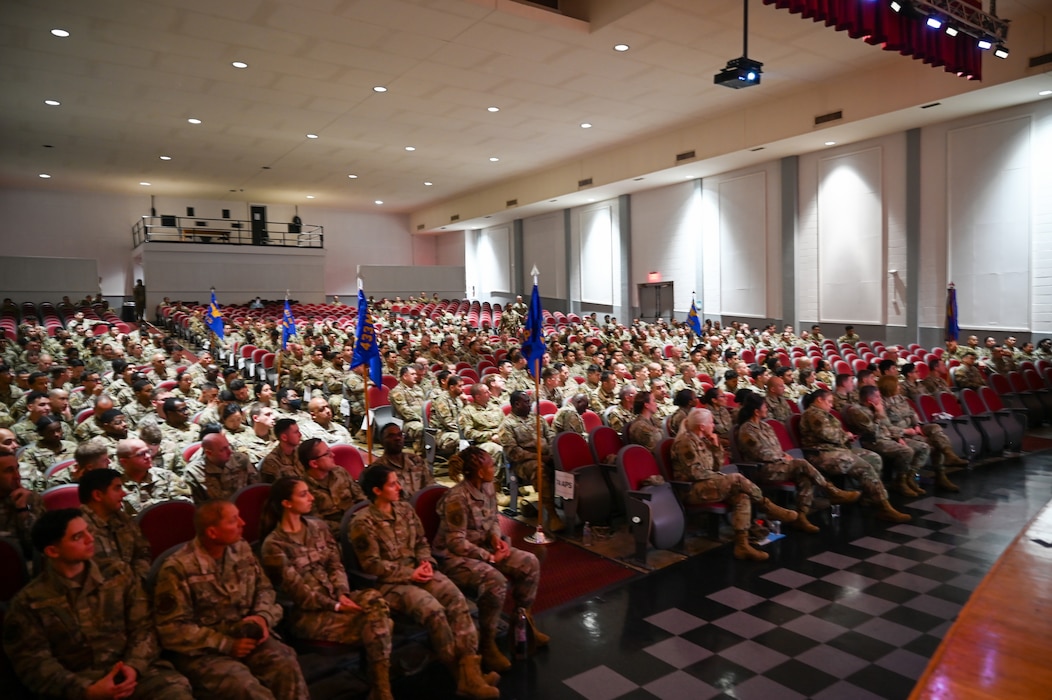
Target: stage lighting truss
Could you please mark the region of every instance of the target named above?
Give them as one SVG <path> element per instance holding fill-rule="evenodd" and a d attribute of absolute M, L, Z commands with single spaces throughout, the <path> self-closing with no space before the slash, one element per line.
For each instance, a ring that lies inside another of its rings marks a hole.
<path fill-rule="evenodd" d="M 999 58 L 1008 58 L 1009 52 L 1005 44 L 1007 39 L 1009 24 L 1007 20 L 998 17 L 996 13 L 996 0 L 991 0 L 989 13 L 962 0 L 891 0 L 890 5 L 895 12 L 912 11 L 924 17 L 927 26 L 936 30 L 943 29 L 949 36 L 954 37 L 962 33 L 975 39 L 980 50 L 994 49 L 994 54 Z"/>

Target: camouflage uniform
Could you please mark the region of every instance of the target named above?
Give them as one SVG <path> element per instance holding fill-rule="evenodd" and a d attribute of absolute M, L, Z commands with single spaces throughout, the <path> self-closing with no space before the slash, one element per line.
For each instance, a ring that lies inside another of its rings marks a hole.
<path fill-rule="evenodd" d="M 672 467 L 674 479 L 693 483 L 685 498 L 687 504 L 699 504 L 726 501 L 735 506 L 731 524 L 737 532 L 748 530 L 751 513 L 751 501 L 760 502 L 764 499 L 759 488 L 740 473 L 724 474 L 720 472 L 724 455 L 721 447 L 692 432 L 686 431 L 677 435 L 672 447 Z"/>
<path fill-rule="evenodd" d="M 0 404 L 3 404 L 7 409 L 11 409 L 15 404 L 24 394 L 23 390 L 14 384 L 8 386 L 6 390 L 0 390 Z"/>
<path fill-rule="evenodd" d="M 504 457 L 510 464 L 514 472 L 524 484 L 535 484 L 537 470 L 537 445 L 536 416 L 532 414 L 522 418 L 510 412 L 503 420 L 499 433 L 504 452 Z M 541 433 L 541 456 L 545 469 L 544 483 L 546 490 L 550 487 L 553 474 L 553 467 L 550 446 L 552 434 L 547 422 L 542 417 L 540 421 Z"/>
<path fill-rule="evenodd" d="M 407 614 L 428 630 L 433 651 L 443 663 L 450 665 L 463 656 L 476 653 L 478 646 L 478 635 L 464 596 L 452 581 L 439 571 L 425 536 L 423 526 L 410 504 L 400 501 L 392 503 L 392 513 L 386 516 L 373 504 L 357 513 L 350 524 L 350 537 L 359 565 L 364 572 L 378 577 L 377 587 L 393 611 Z M 435 574 L 429 582 L 419 583 L 411 581 L 412 572 L 425 561 L 431 562 Z"/>
<path fill-rule="evenodd" d="M 618 405 L 619 401 L 616 395 L 616 387 L 614 392 L 608 392 L 600 385 L 594 393 L 590 393 L 590 409 L 602 416 L 607 409 Z"/>
<path fill-rule="evenodd" d="M 832 393 L 833 403 L 833 409 L 839 413 L 843 414 L 846 409 L 849 405 L 857 405 L 859 401 L 857 390 L 855 390 L 846 395 L 842 395 L 836 392 Z"/>
<path fill-rule="evenodd" d="M 154 596 L 155 619 L 162 646 L 171 653 L 176 667 L 187 676 L 201 697 L 244 698 L 276 698 L 280 700 L 300 700 L 310 697 L 294 651 L 277 640 L 273 634 L 248 655 L 239 659 L 229 655 L 241 633 L 240 628 L 245 617 L 256 616 L 263 618 L 272 632 L 283 615 L 273 589 L 247 542 L 242 540 L 227 546 L 220 561 L 211 557 L 195 538 L 168 557 L 158 573 Z"/>
<path fill-rule="evenodd" d="M 934 423 L 919 423 L 916 412 L 905 397 L 901 395 L 883 398 L 888 419 L 892 425 L 899 429 L 920 428 L 924 437 L 914 435 L 910 439 L 914 441 L 926 441 L 930 447 L 931 467 L 936 472 L 944 471 L 944 457 L 949 454 L 953 454 L 953 448 L 941 425 Z"/>
<path fill-rule="evenodd" d="M 337 467 L 326 474 L 323 479 L 315 479 L 308 471 L 303 478 L 314 498 L 312 513 L 327 524 L 334 537 L 338 536 L 344 512 L 356 503 L 367 499 L 359 484 L 344 469 Z"/>
<path fill-rule="evenodd" d="M 462 405 L 459 399 L 453 397 L 447 392 L 442 392 L 431 402 L 431 413 L 430 426 L 437 431 L 436 440 L 438 453 L 446 457 L 459 450 L 461 437 L 458 423 Z"/>
<path fill-rule="evenodd" d="M 29 447 L 19 455 L 20 474 L 24 485 L 28 488 L 35 491 L 43 491 L 46 487 L 45 471 L 56 463 L 72 459 L 78 445 L 72 441 L 62 440 L 58 452 L 38 442 Z"/>
<path fill-rule="evenodd" d="M 298 460 L 298 453 L 295 449 L 290 455 L 285 455 L 282 450 L 282 446 L 279 442 L 276 447 L 264 458 L 260 466 L 261 480 L 265 483 L 273 483 L 283 477 L 288 476 L 304 479 L 305 470 Z"/>
<path fill-rule="evenodd" d="M 986 385 L 986 381 L 982 372 L 976 365 L 969 366 L 965 364 L 961 364 L 957 368 L 954 374 L 954 384 L 958 387 L 975 389 L 976 390 Z"/>
<path fill-rule="evenodd" d="M 310 420 L 300 424 L 301 432 L 301 436 L 303 440 L 314 438 L 320 439 L 328 445 L 338 444 L 351 444 L 351 436 L 348 430 L 337 422 L 335 418 L 331 420 L 328 429 L 322 426 L 314 420 Z"/>
<path fill-rule="evenodd" d="M 506 382 L 506 390 L 510 393 L 516 391 L 534 392 L 535 382 L 533 378 L 526 369 L 513 369 L 510 374 Z"/>
<path fill-rule="evenodd" d="M 466 481 L 462 481 L 447 492 L 438 503 L 439 527 L 434 542 L 434 550 L 439 559 L 441 570 L 463 590 L 476 590 L 480 631 L 493 637 L 508 590 L 508 579 L 512 581 L 512 595 L 515 607 L 531 608 L 536 597 L 540 573 L 540 564 L 535 554 L 512 548 L 509 556 L 500 562 L 491 562 L 493 551 L 492 539 L 501 537 L 494 484 L 490 482 L 483 483 L 481 490 Z"/>
<path fill-rule="evenodd" d="M 259 465 L 262 461 L 277 445 L 277 441 L 273 439 L 266 439 L 258 437 L 253 430 L 247 430 L 237 446 L 231 446 L 238 451 L 246 454 L 253 465 Z"/>
<path fill-rule="evenodd" d="M 162 436 L 162 449 L 165 449 L 164 443 L 168 443 L 181 452 L 184 449 L 191 444 L 200 440 L 200 428 L 198 424 L 188 423 L 182 428 L 177 428 L 170 425 L 166 422 L 162 422 L 160 425 Z"/>
<path fill-rule="evenodd" d="M 346 375 L 344 382 L 344 393 L 348 401 L 351 418 L 350 425 L 356 429 L 360 426 L 365 414 L 365 398 L 366 382 L 361 375 L 356 372 L 351 372 Z"/>
<path fill-rule="evenodd" d="M 930 373 L 920 384 L 923 388 L 923 392 L 929 395 L 936 396 L 941 393 L 952 391 L 949 385 L 944 378 L 934 373 Z"/>
<path fill-rule="evenodd" d="M 801 445 L 808 461 L 825 473 L 850 475 L 861 483 L 863 492 L 870 498 L 879 502 L 887 501 L 887 493 L 880 477 L 882 464 L 880 456 L 867 450 L 850 450 L 851 440 L 836 417 L 816 406 L 812 406 L 803 413 L 800 424 L 800 435 Z"/>
<path fill-rule="evenodd" d="M 866 406 L 850 406 L 843 416 L 845 422 L 849 429 L 858 436 L 863 447 L 877 453 L 887 463 L 892 474 L 898 476 L 906 473 L 911 469 L 920 470 L 927 461 L 930 449 L 925 442 L 903 438 L 901 429 L 893 427 L 887 416 L 878 416 L 873 408 Z"/>
<path fill-rule="evenodd" d="M 290 632 L 300 639 L 327 641 L 362 646 L 370 663 L 382 662 L 390 657 L 392 624 L 388 611 L 388 605 L 377 590 L 368 589 L 351 593 L 336 542 L 323 522 L 313 518 L 303 518 L 303 529 L 297 533 L 286 532 L 279 526 L 270 533 L 263 542 L 261 553 L 264 568 L 279 584 L 280 593 L 291 601 L 287 622 Z M 361 611 L 335 611 L 340 596 L 348 596 L 361 607 Z"/>
<path fill-rule="evenodd" d="M 407 501 L 414 494 L 424 488 L 435 483 L 434 477 L 423 458 L 415 454 L 404 451 L 397 457 L 384 453 L 373 462 L 372 466 L 379 465 L 385 465 L 395 469 L 402 487 L 402 498 Z"/>
<path fill-rule="evenodd" d="M 425 400 L 425 394 L 422 388 L 418 385 L 411 387 L 400 381 L 389 393 L 389 400 L 395 416 L 403 420 L 402 428 L 406 446 L 413 446 L 419 439 L 423 430 L 422 413 Z"/>
<path fill-rule="evenodd" d="M 814 486 L 825 487 L 827 483 L 825 479 L 817 469 L 805 460 L 799 459 L 786 460 L 778 438 L 771 427 L 762 421 L 757 423 L 750 420 L 739 427 L 737 438 L 739 451 L 743 460 L 760 463 L 762 467 L 761 478 L 767 482 L 784 481 L 792 481 L 797 487 L 796 499 L 801 513 L 809 510 L 813 500 Z"/>
<path fill-rule="evenodd" d="M 458 425 L 464 438 L 486 451 L 499 464 L 503 462 L 503 450 L 500 442 L 499 431 L 504 419 L 504 415 L 500 407 L 491 401 L 485 408 L 473 402 L 461 409 L 458 419 Z"/>
<path fill-rule="evenodd" d="M 121 481 L 126 494 L 123 500 L 124 512 L 131 516 L 136 515 L 148 506 L 158 503 L 174 500 L 190 500 L 191 493 L 189 488 L 181 477 L 168 470 L 151 467 L 141 482 L 134 481 L 125 474 Z"/>
<path fill-rule="evenodd" d="M 921 382 L 916 380 L 910 381 L 912 380 L 905 379 L 900 384 L 901 396 L 911 401 L 917 401 L 921 395 L 925 394 L 926 392 Z"/>
<path fill-rule="evenodd" d="M 668 419 L 667 426 L 669 434 L 673 437 L 677 436 L 679 430 L 689 411 L 689 409 L 678 408 Z M 716 412 L 712 411 L 715 420 Z"/>
<path fill-rule="evenodd" d="M 707 406 L 713 417 L 714 433 L 719 437 L 721 445 L 727 451 L 730 446 L 730 440 L 734 424 L 734 413 L 724 406 L 718 405 L 715 402 L 711 405 Z M 677 432 L 679 425 L 677 422 Z M 677 433 L 673 432 L 673 436 Z"/>
<path fill-rule="evenodd" d="M 564 432 L 575 432 L 583 436 L 587 436 L 587 431 L 582 417 L 573 405 L 568 404 L 559 409 L 554 418 L 552 424 L 553 432 L 556 434 Z"/>
<path fill-rule="evenodd" d="M 191 492 L 193 501 L 198 504 L 217 499 L 230 499 L 237 490 L 245 486 L 260 482 L 260 475 L 255 466 L 251 464 L 245 454 L 238 452 L 232 452 L 230 459 L 224 467 L 219 467 L 207 462 L 204 458 L 203 448 L 192 459 L 185 469 L 183 477 Z"/>
<path fill-rule="evenodd" d="M 137 684 L 133 698 L 168 700 L 193 698 L 190 683 L 166 662 L 159 660 L 159 649 L 147 599 L 135 575 L 125 566 L 118 564 L 108 567 L 105 577 L 95 562 L 88 560 L 82 584 L 61 576 L 48 563 L 40 576 L 28 583 L 11 602 L 5 621 L 4 648 L 20 680 L 37 696 L 56 698 L 83 698 L 88 687 L 108 674 L 119 661 L 137 671 Z"/>
<path fill-rule="evenodd" d="M 620 405 L 616 405 L 606 415 L 606 423 L 612 428 L 620 434 L 623 432 L 627 425 L 635 419 L 635 414 L 629 409 L 627 409 Z"/>
<path fill-rule="evenodd" d="M 152 403 L 144 406 L 137 401 L 134 401 L 123 407 L 122 412 L 124 413 L 129 429 L 133 429 L 139 426 L 144 420 L 151 419 L 159 423 L 164 423 L 160 421 L 155 408 Z"/>
<path fill-rule="evenodd" d="M 104 520 L 87 505 L 82 505 L 80 510 L 95 540 L 95 549 L 94 560 L 105 568 L 115 560 L 126 564 L 141 580 L 145 580 L 153 559 L 151 547 L 136 523 L 123 511 L 111 515 L 108 519 Z"/>
<path fill-rule="evenodd" d="M 0 533 L 8 533 L 20 541 L 26 554 L 32 553 L 33 549 L 30 537 L 30 532 L 38 517 L 43 514 L 44 510 L 42 498 L 39 493 L 31 491 L 29 495 L 24 509 L 16 509 L 10 496 L 0 499 Z"/>
<path fill-rule="evenodd" d="M 328 376 L 327 369 L 324 363 L 320 366 L 316 365 L 313 361 L 309 361 L 303 366 L 300 380 L 305 394 L 309 391 L 311 397 L 321 397 L 325 395 L 324 388 L 328 382 Z"/>
<path fill-rule="evenodd" d="M 629 424 L 626 431 L 626 444 L 633 444 L 640 445 L 651 451 L 655 450 L 664 436 L 662 422 L 658 417 L 654 416 L 647 420 L 638 417 Z"/>
<path fill-rule="evenodd" d="M 783 397 L 776 397 L 768 393 L 765 398 L 765 402 L 768 408 L 768 417 L 779 421 L 788 425 L 793 413 L 788 401 Z"/>

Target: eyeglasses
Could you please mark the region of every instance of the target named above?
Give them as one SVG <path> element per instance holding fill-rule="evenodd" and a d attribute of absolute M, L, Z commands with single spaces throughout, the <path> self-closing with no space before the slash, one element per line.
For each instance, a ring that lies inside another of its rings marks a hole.
<path fill-rule="evenodd" d="M 311 459 L 316 460 L 317 460 L 321 459 L 325 457 L 332 456 L 332 453 L 330 449 L 325 452 L 315 456 Z"/>
<path fill-rule="evenodd" d="M 152 454 L 150 449 L 146 448 L 133 452 L 132 455 L 138 457 L 144 457 L 151 456 Z"/>

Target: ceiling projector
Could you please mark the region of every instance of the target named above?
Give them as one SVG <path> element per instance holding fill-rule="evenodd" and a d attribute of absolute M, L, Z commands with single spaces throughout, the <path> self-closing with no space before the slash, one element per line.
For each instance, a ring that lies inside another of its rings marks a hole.
<path fill-rule="evenodd" d="M 714 84 L 732 88 L 738 89 L 760 84 L 763 63 L 744 56 L 728 61 L 727 66 L 714 76 Z"/>

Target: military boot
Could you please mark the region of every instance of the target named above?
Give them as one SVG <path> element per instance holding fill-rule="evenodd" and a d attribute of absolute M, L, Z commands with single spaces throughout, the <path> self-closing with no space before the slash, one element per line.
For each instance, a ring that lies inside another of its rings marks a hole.
<path fill-rule="evenodd" d="M 938 488 L 946 491 L 955 493 L 960 491 L 959 487 L 951 481 L 950 481 L 943 470 L 936 473 L 935 486 Z"/>
<path fill-rule="evenodd" d="M 791 525 L 796 529 L 809 534 L 814 534 L 819 532 L 819 528 L 808 520 L 806 509 L 801 508 L 797 512 L 799 517 Z"/>
<path fill-rule="evenodd" d="M 832 484 L 827 482 L 825 489 L 827 493 L 829 501 L 832 505 L 848 504 L 857 502 L 861 496 L 861 491 L 841 490 Z"/>
<path fill-rule="evenodd" d="M 458 696 L 481 700 L 499 698 L 499 690 L 484 679 L 481 674 L 480 659 L 479 655 L 466 654 L 459 659 L 459 669 L 456 692 Z"/>
<path fill-rule="evenodd" d="M 945 466 L 960 467 L 965 467 L 969 465 L 968 461 L 960 457 L 949 448 L 948 448 L 943 451 L 943 463 Z"/>
<path fill-rule="evenodd" d="M 884 500 L 879 503 L 876 515 L 878 519 L 890 522 L 899 523 L 909 522 L 912 518 L 908 515 L 895 510 L 888 500 Z"/>
<path fill-rule="evenodd" d="M 485 665 L 493 671 L 500 673 L 509 670 L 512 664 L 502 653 L 496 643 L 493 633 L 489 632 L 480 634 L 479 649 L 482 661 Z"/>
<path fill-rule="evenodd" d="M 915 497 L 917 494 L 911 486 L 908 473 L 901 473 L 894 481 L 893 487 L 896 492 L 906 497 L 911 498 Z"/>
<path fill-rule="evenodd" d="M 761 504 L 762 509 L 774 520 L 779 520 L 787 523 L 791 523 L 796 521 L 799 515 L 797 511 L 789 510 L 781 507 L 772 502 L 770 499 L 764 498 Z"/>
<path fill-rule="evenodd" d="M 912 469 L 908 472 L 907 479 L 909 485 L 914 491 L 917 496 L 926 495 L 927 492 L 920 486 L 919 479 L 919 475 L 917 471 Z"/>
<path fill-rule="evenodd" d="M 372 663 L 369 668 L 369 674 L 371 689 L 369 696 L 369 700 L 393 700 L 390 684 L 390 663 L 388 659 L 383 659 Z"/>
<path fill-rule="evenodd" d="M 747 530 L 735 531 L 735 542 L 733 552 L 734 558 L 742 560 L 764 561 L 768 559 L 769 555 L 752 547 L 749 541 Z"/>
<path fill-rule="evenodd" d="M 544 647 L 548 645 L 550 641 L 550 637 L 538 629 L 534 621 L 532 611 L 530 610 L 526 610 L 526 618 L 533 636 L 535 645 L 538 647 Z"/>

